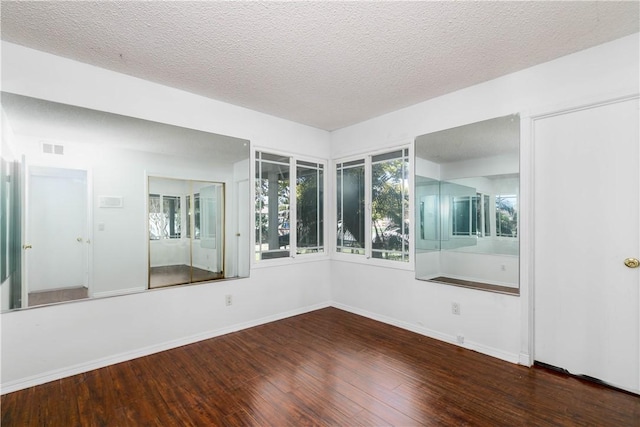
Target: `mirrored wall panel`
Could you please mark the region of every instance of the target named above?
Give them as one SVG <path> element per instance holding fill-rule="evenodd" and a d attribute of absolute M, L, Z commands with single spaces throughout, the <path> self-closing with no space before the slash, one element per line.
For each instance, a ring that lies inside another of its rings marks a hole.
<path fill-rule="evenodd" d="M 149 270 L 149 288 L 153 288 L 221 279 L 225 277 L 224 268 L 224 253 L 225 249 L 224 228 L 225 188 L 224 183 L 207 182 L 157 177 L 149 177 L 149 200 L 148 204 L 149 244 L 150 265 Z"/>
<path fill-rule="evenodd" d="M 510 115 L 420 136 L 415 141 L 415 166 L 416 278 L 455 285 L 507 293 L 517 293 L 519 286 L 519 165 L 520 119 L 518 115 Z"/>
<path fill-rule="evenodd" d="M 8 310 L 73 300 L 119 295 L 165 286 L 248 276 L 250 257 L 249 141 L 130 117 L 6 93 L 2 93 L 2 253 L 2 310 Z"/>

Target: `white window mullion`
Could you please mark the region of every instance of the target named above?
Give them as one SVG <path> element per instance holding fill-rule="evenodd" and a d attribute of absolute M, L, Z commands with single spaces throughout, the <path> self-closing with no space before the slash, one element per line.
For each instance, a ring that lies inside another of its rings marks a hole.
<path fill-rule="evenodd" d="M 324 210 L 319 189 L 322 188 L 323 197 L 325 192 L 324 181 L 324 173 L 321 174 L 320 164 L 318 164 L 318 168 L 316 178 L 318 188 L 316 192 L 316 235 L 318 240 L 317 243 L 317 249 L 319 253 L 321 246 L 324 252 L 325 241 L 321 228 L 321 221 L 323 217 L 323 213 L 319 207 L 322 206 L 323 210 Z M 320 243 L 320 238 L 322 240 Z"/>
<path fill-rule="evenodd" d="M 289 174 L 290 178 L 289 185 L 289 248 L 291 258 L 295 258 L 297 251 L 297 173 L 297 163 L 293 157 L 289 157 Z"/>
<path fill-rule="evenodd" d="M 372 235 L 371 231 L 372 225 L 372 163 L 372 156 L 370 155 L 365 158 L 365 171 L 364 175 L 365 187 L 365 218 L 364 233 L 365 255 L 368 260 L 372 257 Z"/>

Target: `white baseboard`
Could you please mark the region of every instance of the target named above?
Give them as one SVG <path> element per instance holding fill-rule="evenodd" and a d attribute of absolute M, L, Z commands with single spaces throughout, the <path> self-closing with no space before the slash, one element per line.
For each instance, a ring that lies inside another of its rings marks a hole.
<path fill-rule="evenodd" d="M 346 311 L 407 330 L 432 338 L 452 344 L 503 360 L 511 363 L 518 364 L 520 360 L 520 355 L 508 352 L 481 344 L 465 340 L 464 344 L 458 344 L 456 336 L 441 333 L 433 330 L 396 319 L 381 315 L 343 304 L 332 302 L 330 306 Z"/>
<path fill-rule="evenodd" d="M 118 354 L 63 368 L 0 384 L 0 395 L 2 395 L 82 373 L 130 360 L 190 344 L 234 332 L 302 314 L 331 306 L 330 301 L 325 302 L 241 323 L 228 326 L 218 329 L 197 334 Z"/>
<path fill-rule="evenodd" d="M 531 367 L 533 364 L 533 362 L 530 354 L 524 353 L 520 353 L 518 362 L 519 364 L 524 366 Z"/>

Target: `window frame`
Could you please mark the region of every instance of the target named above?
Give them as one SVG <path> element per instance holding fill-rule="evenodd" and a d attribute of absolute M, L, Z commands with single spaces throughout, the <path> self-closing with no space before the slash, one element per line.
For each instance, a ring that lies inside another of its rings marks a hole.
<path fill-rule="evenodd" d="M 380 149 L 340 157 L 332 160 L 331 165 L 333 185 L 334 192 L 332 194 L 333 200 L 331 236 L 331 257 L 336 260 L 403 270 L 413 271 L 415 264 L 415 247 L 412 243 L 415 235 L 415 224 L 411 213 L 414 212 L 414 203 L 413 196 L 415 192 L 414 183 L 414 147 L 410 141 L 401 145 L 391 146 Z M 407 252 L 408 261 L 391 260 L 382 258 L 373 258 L 372 253 L 372 161 L 373 157 L 390 153 L 401 150 L 408 150 L 407 186 L 409 193 L 408 207 L 409 217 L 409 223 L 408 232 L 409 244 Z M 345 253 L 337 251 L 337 242 L 338 234 L 337 227 L 338 209 L 337 196 L 337 168 L 338 164 L 353 162 L 364 158 L 365 174 L 365 223 L 364 227 L 365 245 L 364 254 Z"/>
<path fill-rule="evenodd" d="M 317 158 L 255 145 L 251 151 L 250 166 L 251 186 L 251 211 L 252 215 L 251 238 L 252 245 L 251 258 L 251 268 L 258 268 L 321 260 L 330 257 L 330 248 L 327 244 L 328 240 L 328 211 L 329 213 L 327 196 L 330 191 L 328 187 L 329 163 L 327 159 Z M 256 259 L 256 229 L 255 225 L 256 209 L 256 172 L 257 152 L 289 158 L 289 220 L 290 224 L 289 241 L 289 256 L 269 259 Z M 321 165 L 323 170 L 322 183 L 322 209 L 323 225 L 322 229 L 323 251 L 319 252 L 298 253 L 297 240 L 297 196 L 296 192 L 297 180 L 297 161 Z"/>

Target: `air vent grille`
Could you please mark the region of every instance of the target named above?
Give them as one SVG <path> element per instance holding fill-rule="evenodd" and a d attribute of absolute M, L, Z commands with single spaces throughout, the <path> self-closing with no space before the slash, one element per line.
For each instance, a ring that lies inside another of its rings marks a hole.
<path fill-rule="evenodd" d="M 48 154 L 63 155 L 64 153 L 64 146 L 56 144 L 46 143 L 42 143 L 42 149 L 43 153 Z"/>

